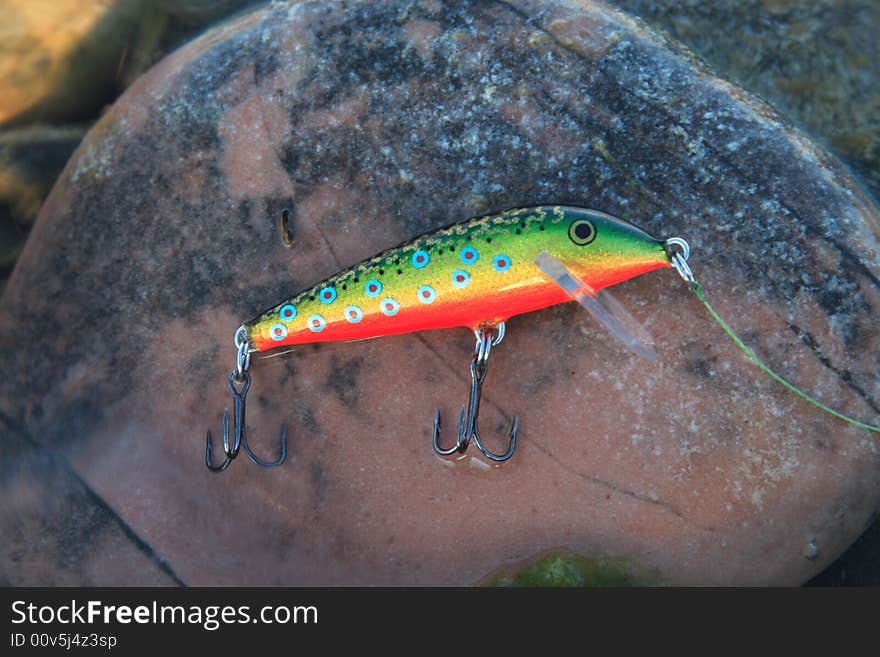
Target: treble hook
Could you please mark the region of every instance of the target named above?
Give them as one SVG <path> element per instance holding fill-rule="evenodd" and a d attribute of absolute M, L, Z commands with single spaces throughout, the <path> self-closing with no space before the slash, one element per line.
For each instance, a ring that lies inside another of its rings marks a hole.
<path fill-rule="evenodd" d="M 280 465 L 286 460 L 286 431 L 283 424 L 281 429 L 279 457 L 273 461 L 266 461 L 257 456 L 248 445 L 245 429 L 245 420 L 246 396 L 250 386 L 250 377 L 247 371 L 250 360 L 247 338 L 241 327 L 236 333 L 235 340 L 238 350 L 236 368 L 230 372 L 227 384 L 233 398 L 234 412 L 234 435 L 230 447 L 229 416 L 228 409 L 224 409 L 223 432 L 223 447 L 226 459 L 219 465 L 214 465 L 212 456 L 213 452 L 211 430 L 207 430 L 205 459 L 206 465 L 211 472 L 223 472 L 238 455 L 240 448 L 243 448 L 251 460 L 256 464 L 263 467 L 275 467 Z M 236 384 L 240 384 L 240 389 L 236 389 Z"/>
<path fill-rule="evenodd" d="M 480 437 L 477 426 L 482 386 L 487 373 L 488 360 L 491 347 L 500 343 L 505 335 L 505 325 L 502 321 L 495 327 L 485 327 L 475 331 L 477 341 L 470 367 L 471 379 L 471 388 L 467 411 L 462 407 L 458 428 L 457 440 L 454 446 L 445 450 L 439 446 L 439 435 L 441 426 L 440 409 L 436 411 L 434 422 L 433 443 L 435 452 L 443 456 L 448 456 L 456 452 L 465 453 L 472 439 L 487 459 L 497 462 L 503 462 L 512 457 L 516 447 L 516 437 L 519 419 L 515 416 L 509 433 L 509 445 L 505 454 L 497 454 L 489 450 L 483 443 Z"/>

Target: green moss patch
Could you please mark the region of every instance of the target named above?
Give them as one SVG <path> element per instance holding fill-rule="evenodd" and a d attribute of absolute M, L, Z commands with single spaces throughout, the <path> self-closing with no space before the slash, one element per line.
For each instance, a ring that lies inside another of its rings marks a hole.
<path fill-rule="evenodd" d="M 622 557 L 586 556 L 565 550 L 543 555 L 536 559 L 530 559 L 527 563 L 505 568 L 503 573 L 491 575 L 481 583 L 487 586 L 528 587 L 573 587 L 644 586 L 656 583 L 656 577 L 648 575 L 635 567 L 631 561 Z"/>

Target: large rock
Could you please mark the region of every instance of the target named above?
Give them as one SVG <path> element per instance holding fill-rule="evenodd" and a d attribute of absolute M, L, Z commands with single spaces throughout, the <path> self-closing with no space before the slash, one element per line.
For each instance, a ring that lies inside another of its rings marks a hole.
<path fill-rule="evenodd" d="M 715 0 L 711 3 L 674 0 L 615 0 L 615 4 L 666 30 L 713 65 L 721 75 L 768 99 L 787 116 L 829 145 L 857 172 L 876 199 L 880 197 L 880 94 L 880 46 L 877 35 L 880 24 L 880 3 L 868 0 Z"/>
<path fill-rule="evenodd" d="M 652 329 L 662 357 L 650 366 L 623 351 L 577 307 L 563 306 L 511 320 L 507 339 L 493 354 L 482 414 L 483 433 L 494 440 L 513 414 L 521 416 L 520 448 L 511 463 L 495 469 L 472 457 L 451 463 L 434 458 L 430 445 L 431 416 L 438 399 L 450 427 L 465 393 L 472 335 L 447 331 L 304 348 L 278 358 L 254 360 L 248 421 L 253 444 L 271 455 L 281 421 L 290 433 L 291 462 L 268 472 L 240 459 L 221 477 L 207 472 L 202 461 L 204 429 L 219 427 L 233 353 L 231 334 L 240 323 L 285 296 L 401 240 L 474 214 L 533 204 L 575 203 L 626 216 L 656 235 L 684 235 L 694 248 L 692 263 L 719 308 L 774 367 L 836 408 L 876 423 L 880 385 L 878 212 L 837 164 L 764 105 L 707 72 L 692 58 L 627 16 L 596 2 L 437 3 L 278 4 L 208 34 L 159 64 L 133 86 L 91 132 L 51 194 L 1 302 L 0 345 L 7 375 L 0 384 L 0 408 L 6 429 L 3 486 L 21 512 L 2 516 L 4 535 L 15 535 L 15 564 L 49 562 L 69 544 L 83 556 L 79 581 L 128 581 L 108 552 L 132 566 L 143 580 L 257 584 L 474 583 L 560 548 L 631 570 L 641 582 L 722 584 L 799 583 L 822 568 L 859 533 L 880 499 L 880 449 L 874 436 L 823 414 L 761 375 L 724 336 L 672 271 L 656 272 L 617 287 L 617 296 Z M 65 510 L 102 531 L 54 533 L 48 543 L 24 519 L 49 488 Z M 4 576 L 8 581 L 47 582 L 46 569 L 15 566 Z M 34 454 L 53 454 L 60 478 L 19 464 Z M 282 242 L 278 216 L 290 211 L 293 245 Z M 113 549 L 128 536 L 134 549 Z"/>

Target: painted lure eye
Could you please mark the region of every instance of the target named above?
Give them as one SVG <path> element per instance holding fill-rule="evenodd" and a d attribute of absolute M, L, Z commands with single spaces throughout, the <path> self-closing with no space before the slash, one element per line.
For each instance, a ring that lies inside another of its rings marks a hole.
<path fill-rule="evenodd" d="M 594 225 L 589 221 L 581 219 L 572 222 L 569 228 L 568 234 L 573 243 L 582 246 L 589 244 L 596 238 L 596 231 Z"/>

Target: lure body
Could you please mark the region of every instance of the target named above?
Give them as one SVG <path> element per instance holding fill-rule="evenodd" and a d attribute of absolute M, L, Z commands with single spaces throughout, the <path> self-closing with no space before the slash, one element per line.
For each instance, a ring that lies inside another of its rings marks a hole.
<path fill-rule="evenodd" d="M 512 210 L 499 214 L 468 220 L 416 238 L 343 271 L 268 310 L 244 325 L 254 350 L 263 351 L 278 347 L 314 342 L 361 339 L 422 330 L 458 327 L 478 328 L 503 322 L 512 316 L 572 300 L 568 293 L 546 277 L 534 262 L 543 250 L 561 261 L 596 291 L 658 268 L 672 266 L 664 244 L 626 221 L 601 212 L 575 207 L 549 206 Z"/>

